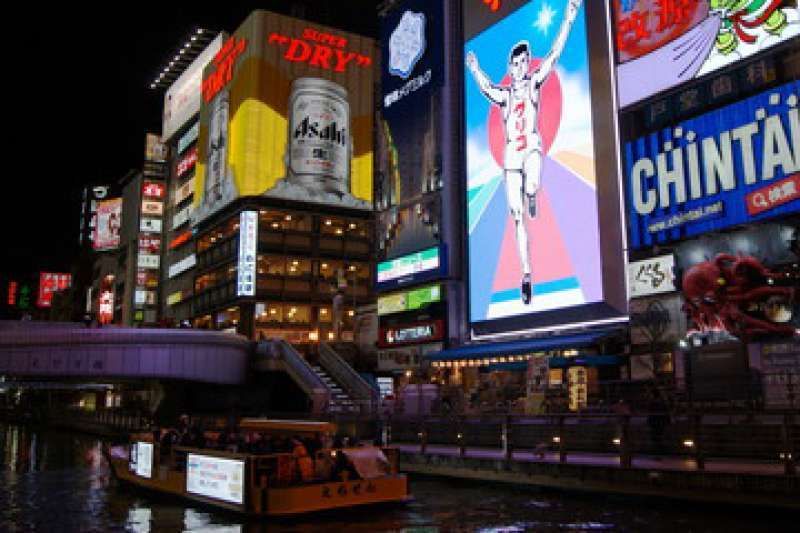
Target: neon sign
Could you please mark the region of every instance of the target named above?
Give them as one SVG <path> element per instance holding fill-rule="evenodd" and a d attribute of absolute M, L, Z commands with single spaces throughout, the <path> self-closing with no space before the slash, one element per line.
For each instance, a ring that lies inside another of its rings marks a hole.
<path fill-rule="evenodd" d="M 370 67 L 372 63 L 371 58 L 358 53 L 345 50 L 348 42 L 345 38 L 306 27 L 301 38 L 293 38 L 274 32 L 267 39 L 268 44 L 285 47 L 284 59 L 291 62 L 304 62 L 316 67 L 339 72 L 345 72 L 350 65 L 366 68 Z"/>
<path fill-rule="evenodd" d="M 489 11 L 495 12 L 499 10 L 500 6 L 500 0 L 483 0 L 483 3 L 491 10 Z"/>
<path fill-rule="evenodd" d="M 210 102 L 219 91 L 232 80 L 233 72 L 233 66 L 238 57 L 242 55 L 246 49 L 248 42 L 244 39 L 237 39 L 234 35 L 224 44 L 222 48 L 214 57 L 212 61 L 215 68 L 202 83 L 202 91 L 204 102 Z"/>

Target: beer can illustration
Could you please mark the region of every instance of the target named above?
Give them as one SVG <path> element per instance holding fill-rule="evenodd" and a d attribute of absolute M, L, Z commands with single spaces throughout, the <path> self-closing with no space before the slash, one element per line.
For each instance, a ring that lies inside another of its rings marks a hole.
<path fill-rule="evenodd" d="M 351 152 L 350 129 L 350 111 L 346 89 L 337 83 L 319 78 L 306 77 L 297 79 L 292 83 L 289 102 L 289 125 L 286 160 L 289 181 L 302 186 L 312 192 L 332 193 L 340 197 L 350 194 L 350 156 Z"/>

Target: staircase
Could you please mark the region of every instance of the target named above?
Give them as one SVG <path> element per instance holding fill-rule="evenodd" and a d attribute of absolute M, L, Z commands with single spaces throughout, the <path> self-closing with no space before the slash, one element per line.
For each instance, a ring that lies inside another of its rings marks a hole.
<path fill-rule="evenodd" d="M 311 368 L 314 373 L 325 385 L 330 392 L 328 403 L 328 412 L 337 414 L 350 413 L 358 413 L 359 407 L 347 393 L 343 391 L 341 387 L 336 382 L 323 368 L 318 365 L 311 365 Z"/>

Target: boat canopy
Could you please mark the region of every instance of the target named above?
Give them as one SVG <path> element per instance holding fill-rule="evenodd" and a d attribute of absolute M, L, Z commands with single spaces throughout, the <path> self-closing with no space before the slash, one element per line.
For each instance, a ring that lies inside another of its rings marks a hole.
<path fill-rule="evenodd" d="M 336 433 L 337 427 L 334 423 L 326 422 L 287 420 L 266 419 L 256 418 L 243 418 L 239 423 L 239 428 L 243 430 L 255 431 L 268 433 L 304 436 L 322 434 L 332 434 Z"/>
<path fill-rule="evenodd" d="M 381 449 L 373 446 L 364 446 L 366 447 L 348 448 L 344 448 L 341 450 L 352 464 L 361 478 L 366 479 L 374 479 L 388 475 L 390 471 L 390 464 L 386 456 Z"/>

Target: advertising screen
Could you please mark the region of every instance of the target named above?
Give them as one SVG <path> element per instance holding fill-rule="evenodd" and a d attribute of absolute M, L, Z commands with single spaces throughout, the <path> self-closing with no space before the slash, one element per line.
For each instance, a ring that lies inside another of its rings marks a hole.
<path fill-rule="evenodd" d="M 136 464 L 135 471 L 136 475 L 150 479 L 152 477 L 153 457 L 153 443 L 147 442 L 136 442 Z"/>
<path fill-rule="evenodd" d="M 629 242 L 632 248 L 641 248 L 718 230 L 740 224 L 767 219 L 800 211 L 800 121 L 797 104 L 800 96 L 800 82 L 795 81 L 731 105 L 626 143 L 625 149 L 626 198 L 628 214 Z"/>
<path fill-rule="evenodd" d="M 199 132 L 199 122 L 195 122 L 191 128 L 190 128 L 180 137 L 177 148 L 178 154 L 182 153 L 197 139 Z"/>
<path fill-rule="evenodd" d="M 212 457 L 190 453 L 187 458 L 186 469 L 186 488 L 187 492 L 223 501 L 240 505 L 244 503 L 244 461 Z"/>
<path fill-rule="evenodd" d="M 196 176 L 194 221 L 200 221 L 240 196 L 263 196 L 366 210 L 372 209 L 373 80 L 374 42 L 370 39 L 297 19 L 256 10 L 251 14 L 217 54 L 204 73 Z"/>
<path fill-rule="evenodd" d="M 167 157 L 167 146 L 163 143 L 158 135 L 151 133 L 146 133 L 145 152 L 145 161 L 156 162 L 164 162 Z"/>
<path fill-rule="evenodd" d="M 577 0 L 536 1 L 503 3 L 503 9 L 491 16 L 484 2 L 467 2 L 463 19 L 468 32 L 464 46 L 466 154 L 466 188 L 470 316 L 474 335 L 529 329 L 537 324 L 562 324 L 591 315 L 577 309 L 604 303 L 604 272 L 609 270 L 601 249 L 600 210 L 603 205 L 619 205 L 613 188 L 605 188 L 605 204 L 599 193 L 608 182 L 599 183 L 598 160 L 596 149 L 599 136 L 606 143 L 615 136 L 607 124 L 595 125 L 593 115 L 610 110 L 608 99 L 596 94 L 594 69 L 606 58 L 591 59 L 588 44 L 589 24 L 603 24 L 607 17 L 603 3 Z M 618 231 L 619 213 L 607 208 L 606 231 Z M 601 77 L 597 86 L 609 91 L 610 81 Z M 573 308 L 575 319 L 561 311 Z M 603 46 L 596 46 L 593 53 L 603 53 Z M 475 25 L 485 19 L 484 28 Z"/>
<path fill-rule="evenodd" d="M 202 96 L 201 86 L 203 69 L 220 50 L 225 35 L 220 33 L 177 79 L 169 88 L 165 94 L 164 101 L 162 127 L 162 138 L 166 142 L 189 120 L 200 111 Z"/>
<path fill-rule="evenodd" d="M 120 243 L 120 232 L 122 208 L 122 198 L 114 198 L 97 202 L 96 223 L 94 238 L 94 250 L 107 250 L 116 249 Z"/>
<path fill-rule="evenodd" d="M 39 289 L 37 303 L 37 307 L 51 307 L 52 303 L 53 293 L 64 290 L 70 287 L 72 278 L 70 273 L 55 273 L 41 272 L 39 278 Z"/>
<path fill-rule="evenodd" d="M 401 312 L 417 310 L 421 309 L 432 303 L 441 302 L 441 286 L 438 284 L 433 285 L 412 290 L 378 297 L 378 315 L 381 316 Z"/>
<path fill-rule="evenodd" d="M 442 264 L 441 257 L 441 249 L 436 247 L 431 248 L 379 263 L 377 267 L 377 286 L 378 290 L 391 288 L 396 286 L 426 279 L 431 279 L 437 276 L 441 271 Z"/>
<path fill-rule="evenodd" d="M 382 42 L 389 44 L 382 47 L 380 121 L 377 130 L 378 154 L 375 190 L 376 208 L 382 211 L 378 219 L 379 259 L 389 259 L 438 244 L 440 227 L 439 190 L 442 186 L 441 123 L 441 91 L 444 64 L 443 47 L 443 10 L 441 1 L 407 0 L 400 3 L 380 20 Z"/>
<path fill-rule="evenodd" d="M 723 68 L 800 35 L 800 18 L 796 0 L 685 0 L 677 1 L 651 0 L 613 0 L 615 23 L 619 106 L 625 107 L 683 83 Z"/>

